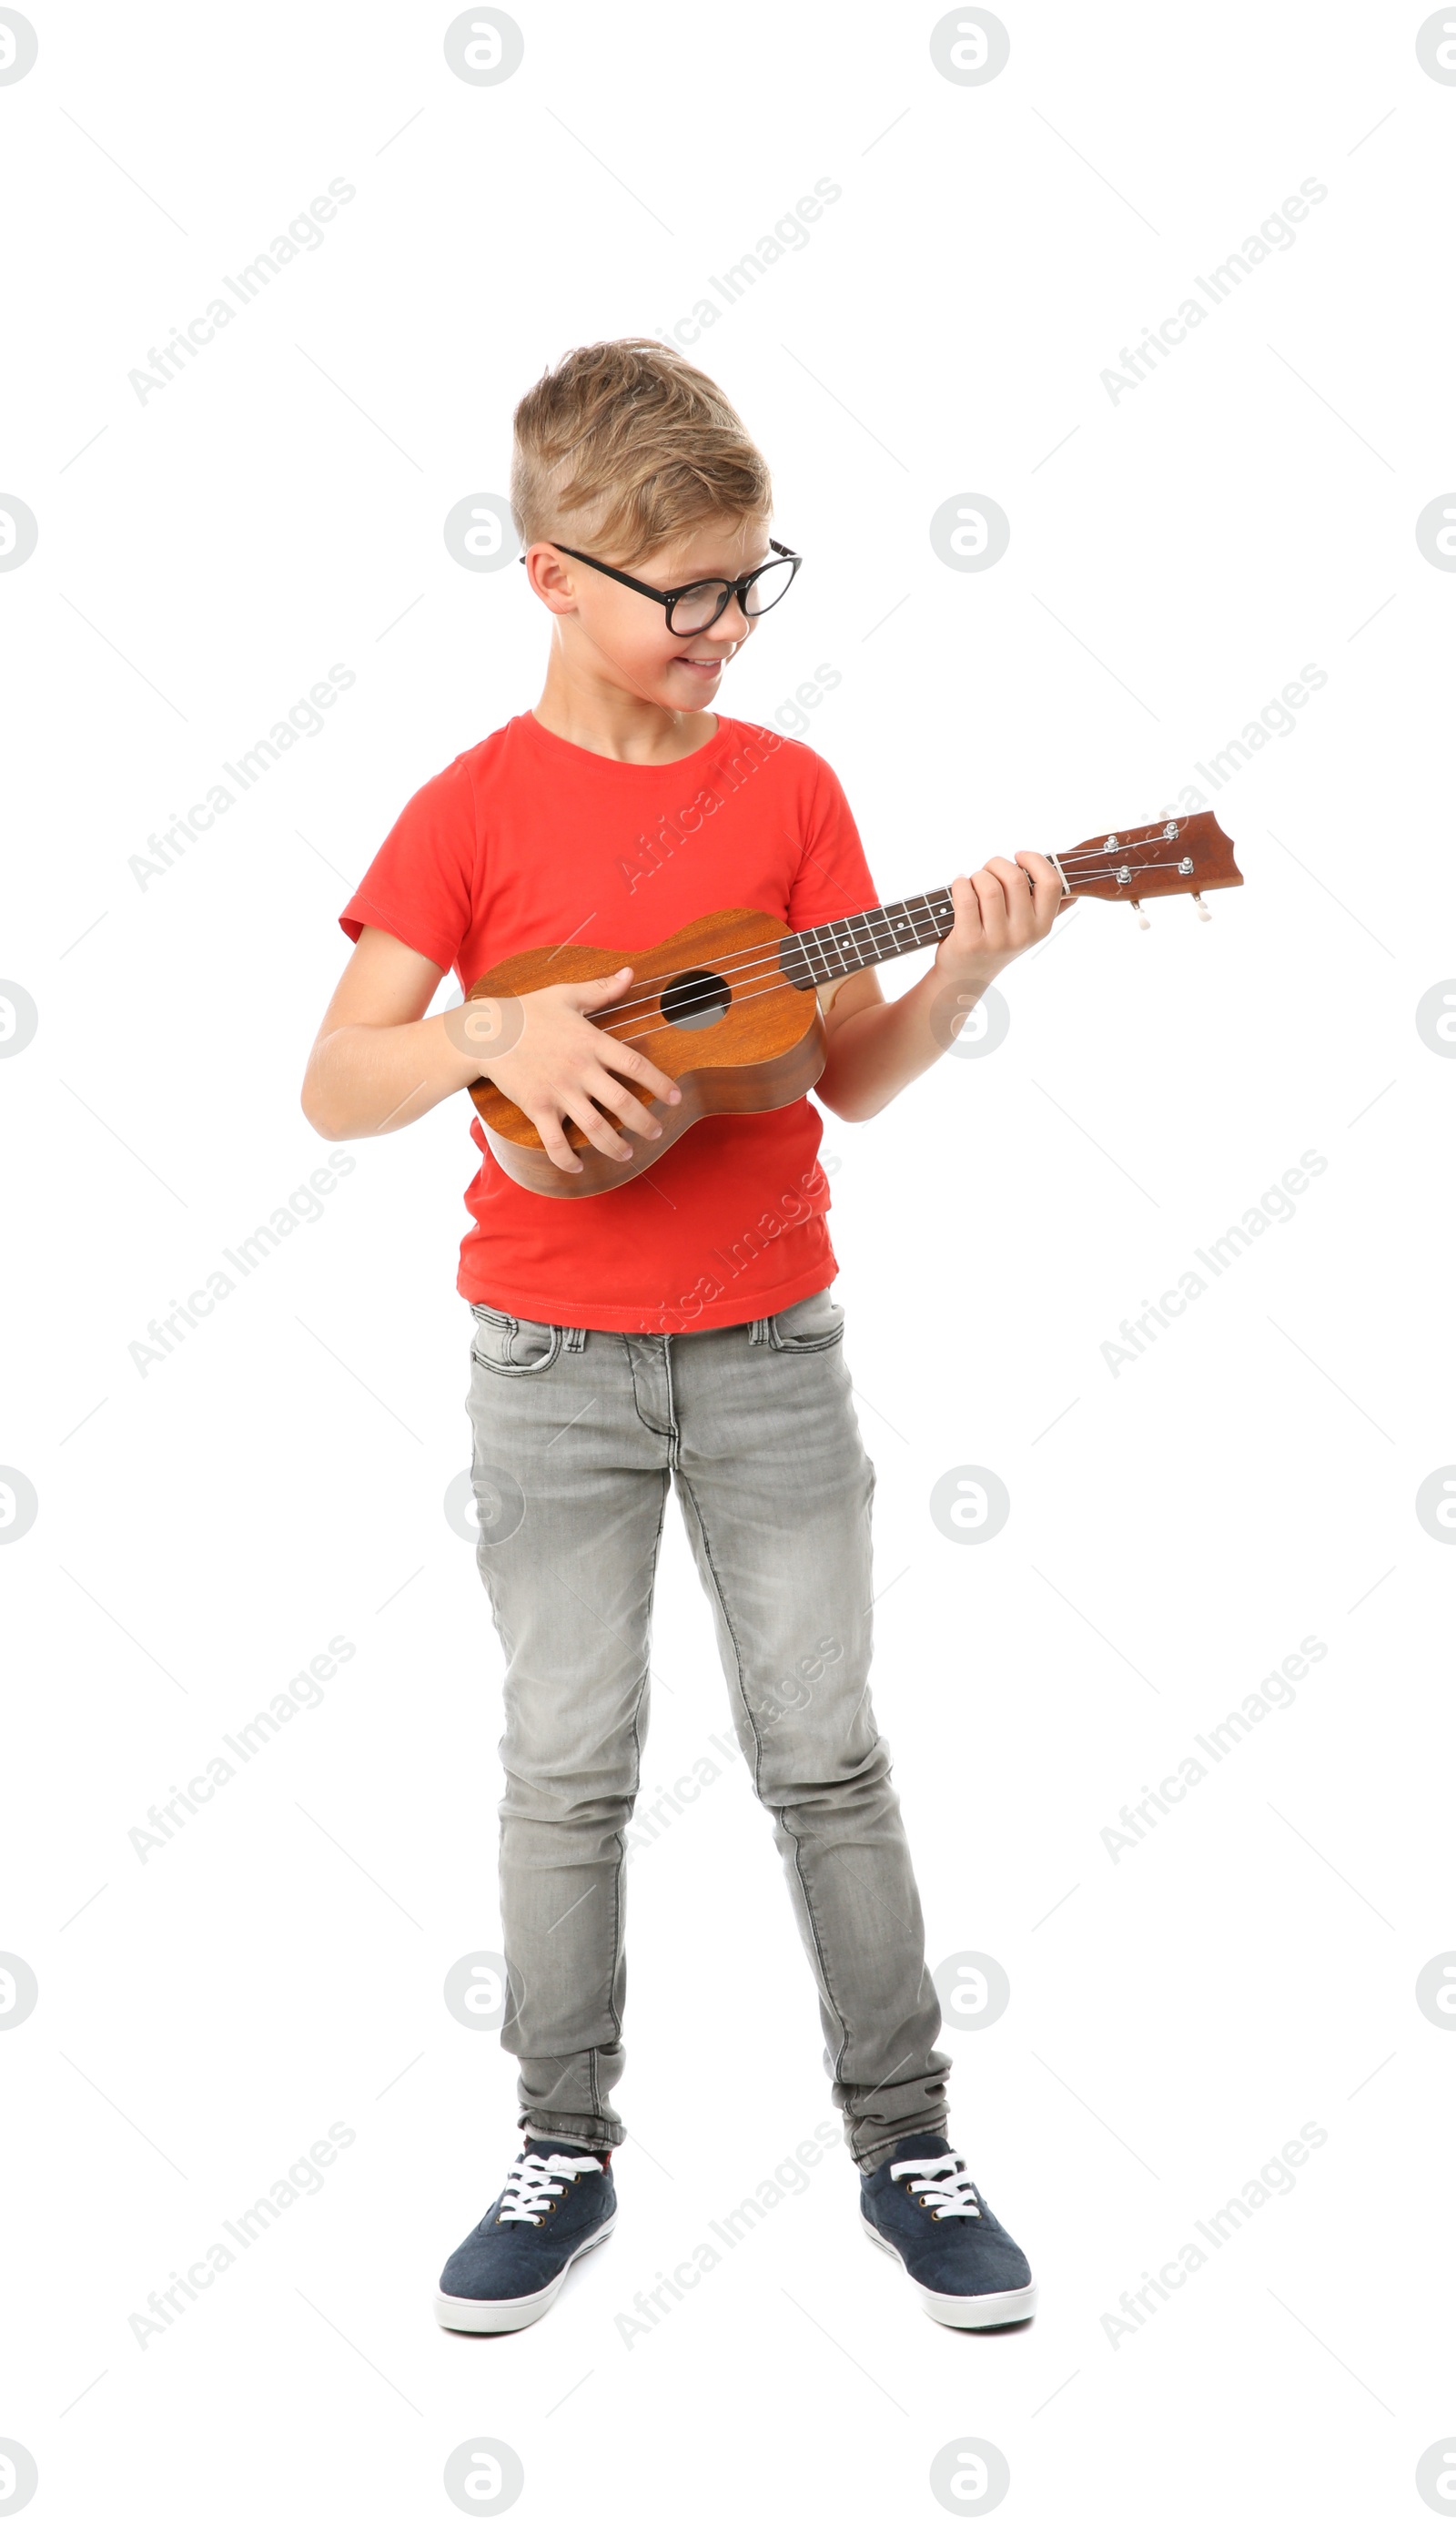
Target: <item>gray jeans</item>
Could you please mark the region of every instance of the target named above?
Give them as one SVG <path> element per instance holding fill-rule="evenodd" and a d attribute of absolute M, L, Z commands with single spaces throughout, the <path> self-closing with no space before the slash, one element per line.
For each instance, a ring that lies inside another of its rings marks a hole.
<path fill-rule="evenodd" d="M 870 1702 L 872 1468 L 861 1445 L 843 1350 L 844 1314 L 827 1290 L 755 1323 L 671 1336 L 626 1335 L 527 1321 L 475 1306 L 470 1395 L 479 1564 L 507 1659 L 500 1871 L 508 1996 L 502 2042 L 518 2060 L 519 2126 L 543 2136 L 610 2148 L 626 2135 L 609 2100 L 623 2063 L 625 1846 L 648 1725 L 651 1601 L 669 1481 L 673 1482 L 715 1623 L 737 1740 L 769 1815 L 818 1995 L 827 2068 L 854 2160 L 868 2170 L 909 2134 L 946 2129 L 947 2056 L 934 2047 L 943 2022 L 924 1955 L 922 1914 L 890 1766 Z"/>

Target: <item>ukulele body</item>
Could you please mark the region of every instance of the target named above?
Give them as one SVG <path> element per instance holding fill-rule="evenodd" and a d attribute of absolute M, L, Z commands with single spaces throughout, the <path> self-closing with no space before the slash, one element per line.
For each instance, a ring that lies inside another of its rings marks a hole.
<path fill-rule="evenodd" d="M 622 1081 L 662 1126 L 656 1141 L 630 1132 L 631 1159 L 616 1161 L 593 1147 L 575 1120 L 565 1119 L 563 1132 L 583 1171 L 565 1173 L 549 1159 L 534 1123 L 486 1077 L 469 1088 L 492 1153 L 505 1172 L 521 1187 L 549 1197 L 579 1200 L 615 1188 L 639 1176 L 696 1122 L 712 1114 L 761 1113 L 795 1102 L 815 1083 L 825 1064 L 826 1040 L 816 989 L 793 985 L 779 966 L 779 952 L 794 933 L 767 913 L 732 908 L 692 922 L 650 950 L 607 950 L 576 944 L 526 951 L 493 967 L 473 983 L 466 999 L 525 996 L 548 985 L 601 978 L 630 964 L 633 977 L 622 995 L 594 1020 L 604 1033 L 618 1033 L 680 1087 L 682 1103 L 666 1108 L 630 1081 Z"/>

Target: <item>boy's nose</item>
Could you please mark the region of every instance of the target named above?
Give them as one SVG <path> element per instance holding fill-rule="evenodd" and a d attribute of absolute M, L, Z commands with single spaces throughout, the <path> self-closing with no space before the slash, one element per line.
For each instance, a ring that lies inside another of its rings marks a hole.
<path fill-rule="evenodd" d="M 742 641 L 752 628 L 751 619 L 746 616 L 740 599 L 734 595 L 730 600 L 724 612 L 710 627 L 706 636 L 715 641 Z"/>

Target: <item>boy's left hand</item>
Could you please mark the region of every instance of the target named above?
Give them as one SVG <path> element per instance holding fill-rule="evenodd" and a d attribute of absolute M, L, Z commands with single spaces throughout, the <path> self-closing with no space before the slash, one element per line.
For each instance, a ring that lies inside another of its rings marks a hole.
<path fill-rule="evenodd" d="M 996 856 L 973 875 L 952 878 L 950 891 L 955 914 L 954 927 L 937 949 L 933 965 L 943 979 L 957 985 L 986 986 L 1013 959 L 1047 936 L 1065 897 L 1057 872 L 1043 855 L 1025 850 L 1011 859 Z"/>

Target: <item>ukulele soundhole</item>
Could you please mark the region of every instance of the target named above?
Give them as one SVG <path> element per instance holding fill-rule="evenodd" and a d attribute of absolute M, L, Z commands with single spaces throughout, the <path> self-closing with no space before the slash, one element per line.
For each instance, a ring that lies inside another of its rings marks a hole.
<path fill-rule="evenodd" d="M 697 1029 L 716 1024 L 731 1006 L 731 989 L 720 976 L 701 967 L 680 974 L 660 996 L 661 1014 L 668 1022 L 680 1028 Z"/>

